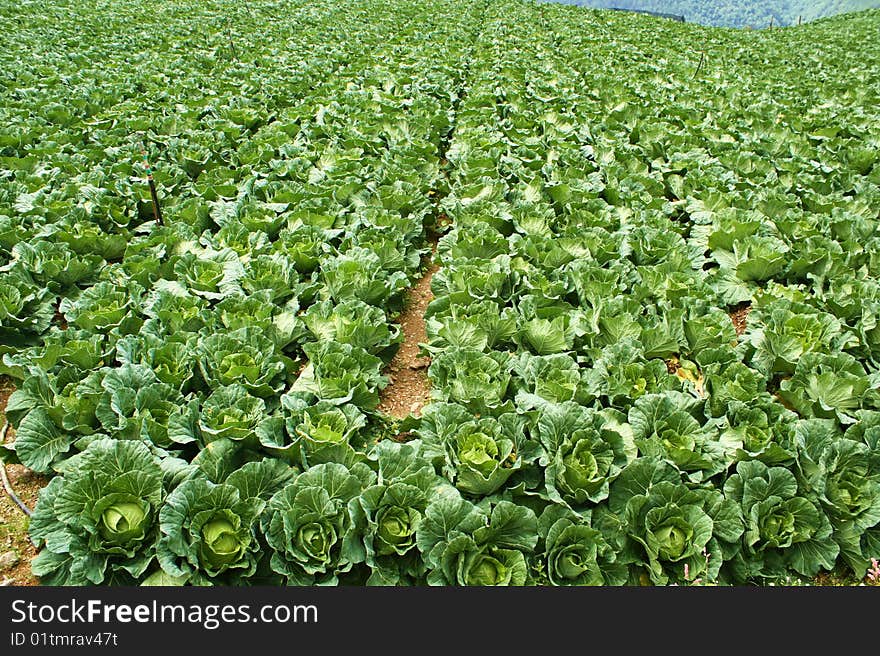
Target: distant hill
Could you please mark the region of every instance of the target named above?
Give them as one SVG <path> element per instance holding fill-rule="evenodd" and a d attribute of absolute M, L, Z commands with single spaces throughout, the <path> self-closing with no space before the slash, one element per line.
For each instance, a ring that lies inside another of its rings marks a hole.
<path fill-rule="evenodd" d="M 641 10 L 684 16 L 687 21 L 715 26 L 763 28 L 768 26 L 772 18 L 774 26 L 796 25 L 800 16 L 805 22 L 842 13 L 880 7 L 880 0 L 773 0 L 769 1 L 749 0 L 556 0 L 563 3 L 599 8 L 615 8 Z"/>

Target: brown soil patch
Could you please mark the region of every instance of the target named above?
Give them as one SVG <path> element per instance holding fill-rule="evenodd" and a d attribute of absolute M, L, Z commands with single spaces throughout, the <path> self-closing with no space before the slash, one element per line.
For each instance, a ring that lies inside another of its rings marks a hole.
<path fill-rule="evenodd" d="M 385 372 L 391 382 L 382 392 L 378 410 L 396 419 L 401 419 L 410 415 L 419 416 L 430 397 L 430 384 L 427 374 L 430 358 L 421 357 L 419 344 L 427 341 L 424 317 L 427 307 L 434 297 L 430 289 L 431 279 L 439 268 L 431 258 L 428 262 L 423 276 L 408 293 L 403 311 L 398 319 L 404 337 L 404 341 Z"/>
<path fill-rule="evenodd" d="M 741 336 L 745 332 L 747 319 L 749 313 L 751 309 L 751 304 L 748 302 L 743 302 L 733 308 L 729 313 L 731 319 L 735 329 L 737 336 Z"/>
<path fill-rule="evenodd" d="M 27 534 L 28 519 L 1 488 L 0 491 L 0 585 L 27 586 L 35 586 L 40 584 L 38 579 L 31 574 L 30 562 L 37 552 L 29 540 Z M 21 500 L 32 509 L 36 503 L 39 491 L 47 482 L 45 478 L 19 465 L 10 465 L 6 468 L 12 488 Z M 4 378 L 0 382 L 0 425 L 6 421 L 3 411 L 14 388 L 9 380 Z M 7 442 L 14 440 L 14 431 L 10 428 L 7 435 Z M 12 561 L 16 564 L 8 566 Z"/>

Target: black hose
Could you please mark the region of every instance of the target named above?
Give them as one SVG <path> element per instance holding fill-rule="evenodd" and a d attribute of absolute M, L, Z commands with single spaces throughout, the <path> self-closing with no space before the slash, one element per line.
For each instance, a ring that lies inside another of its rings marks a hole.
<path fill-rule="evenodd" d="M 34 512 L 15 494 L 7 474 L 5 462 L 0 454 L 0 476 L 5 491 L 12 500 L 21 510 L 25 514 L 30 518 Z M 6 443 L 5 442 L 9 427 L 9 423 L 5 421 L 1 430 L 0 428 L 0 444 Z"/>

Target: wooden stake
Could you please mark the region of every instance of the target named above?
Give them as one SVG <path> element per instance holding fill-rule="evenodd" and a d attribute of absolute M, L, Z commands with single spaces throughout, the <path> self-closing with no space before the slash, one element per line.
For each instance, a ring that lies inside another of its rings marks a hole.
<path fill-rule="evenodd" d="M 143 160 L 147 175 L 147 179 L 153 204 L 154 215 L 157 225 L 164 225 L 158 198 L 157 192 L 154 181 L 146 150 L 143 150 Z"/>
<path fill-rule="evenodd" d="M 774 18 L 775 17 L 771 16 L 769 27 L 769 29 L 772 29 L 773 27 Z"/>
<path fill-rule="evenodd" d="M 799 15 L 798 18 L 798 25 L 799 27 L 802 23 L 802 16 Z"/>
<path fill-rule="evenodd" d="M 237 55 L 237 51 L 233 40 L 232 35 L 231 25 L 229 19 L 227 19 L 227 29 L 229 33 L 229 42 L 231 49 L 233 57 L 237 60 L 239 59 Z"/>
<path fill-rule="evenodd" d="M 705 51 L 701 51 L 701 55 L 698 66 L 696 70 L 692 79 L 695 79 L 699 73 L 703 65 L 705 56 Z"/>

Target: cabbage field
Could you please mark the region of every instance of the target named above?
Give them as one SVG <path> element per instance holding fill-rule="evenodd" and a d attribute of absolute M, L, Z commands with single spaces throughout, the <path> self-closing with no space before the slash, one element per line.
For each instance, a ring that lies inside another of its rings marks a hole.
<path fill-rule="evenodd" d="M 880 11 L 869 11 L 770 32 L 708 28 L 630 14 L 516 0 L 96 0 L 22 0 L 0 10 L 0 371 L 16 387 L 4 410 L 10 425 L 2 459 L 47 477 L 29 524 L 33 574 L 48 585 L 602 585 L 775 584 L 811 580 L 825 571 L 880 576 L 880 87 Z M 411 376 L 420 376 L 431 398 L 392 414 L 396 353 L 412 336 L 400 326 L 415 284 L 431 286 Z"/>

